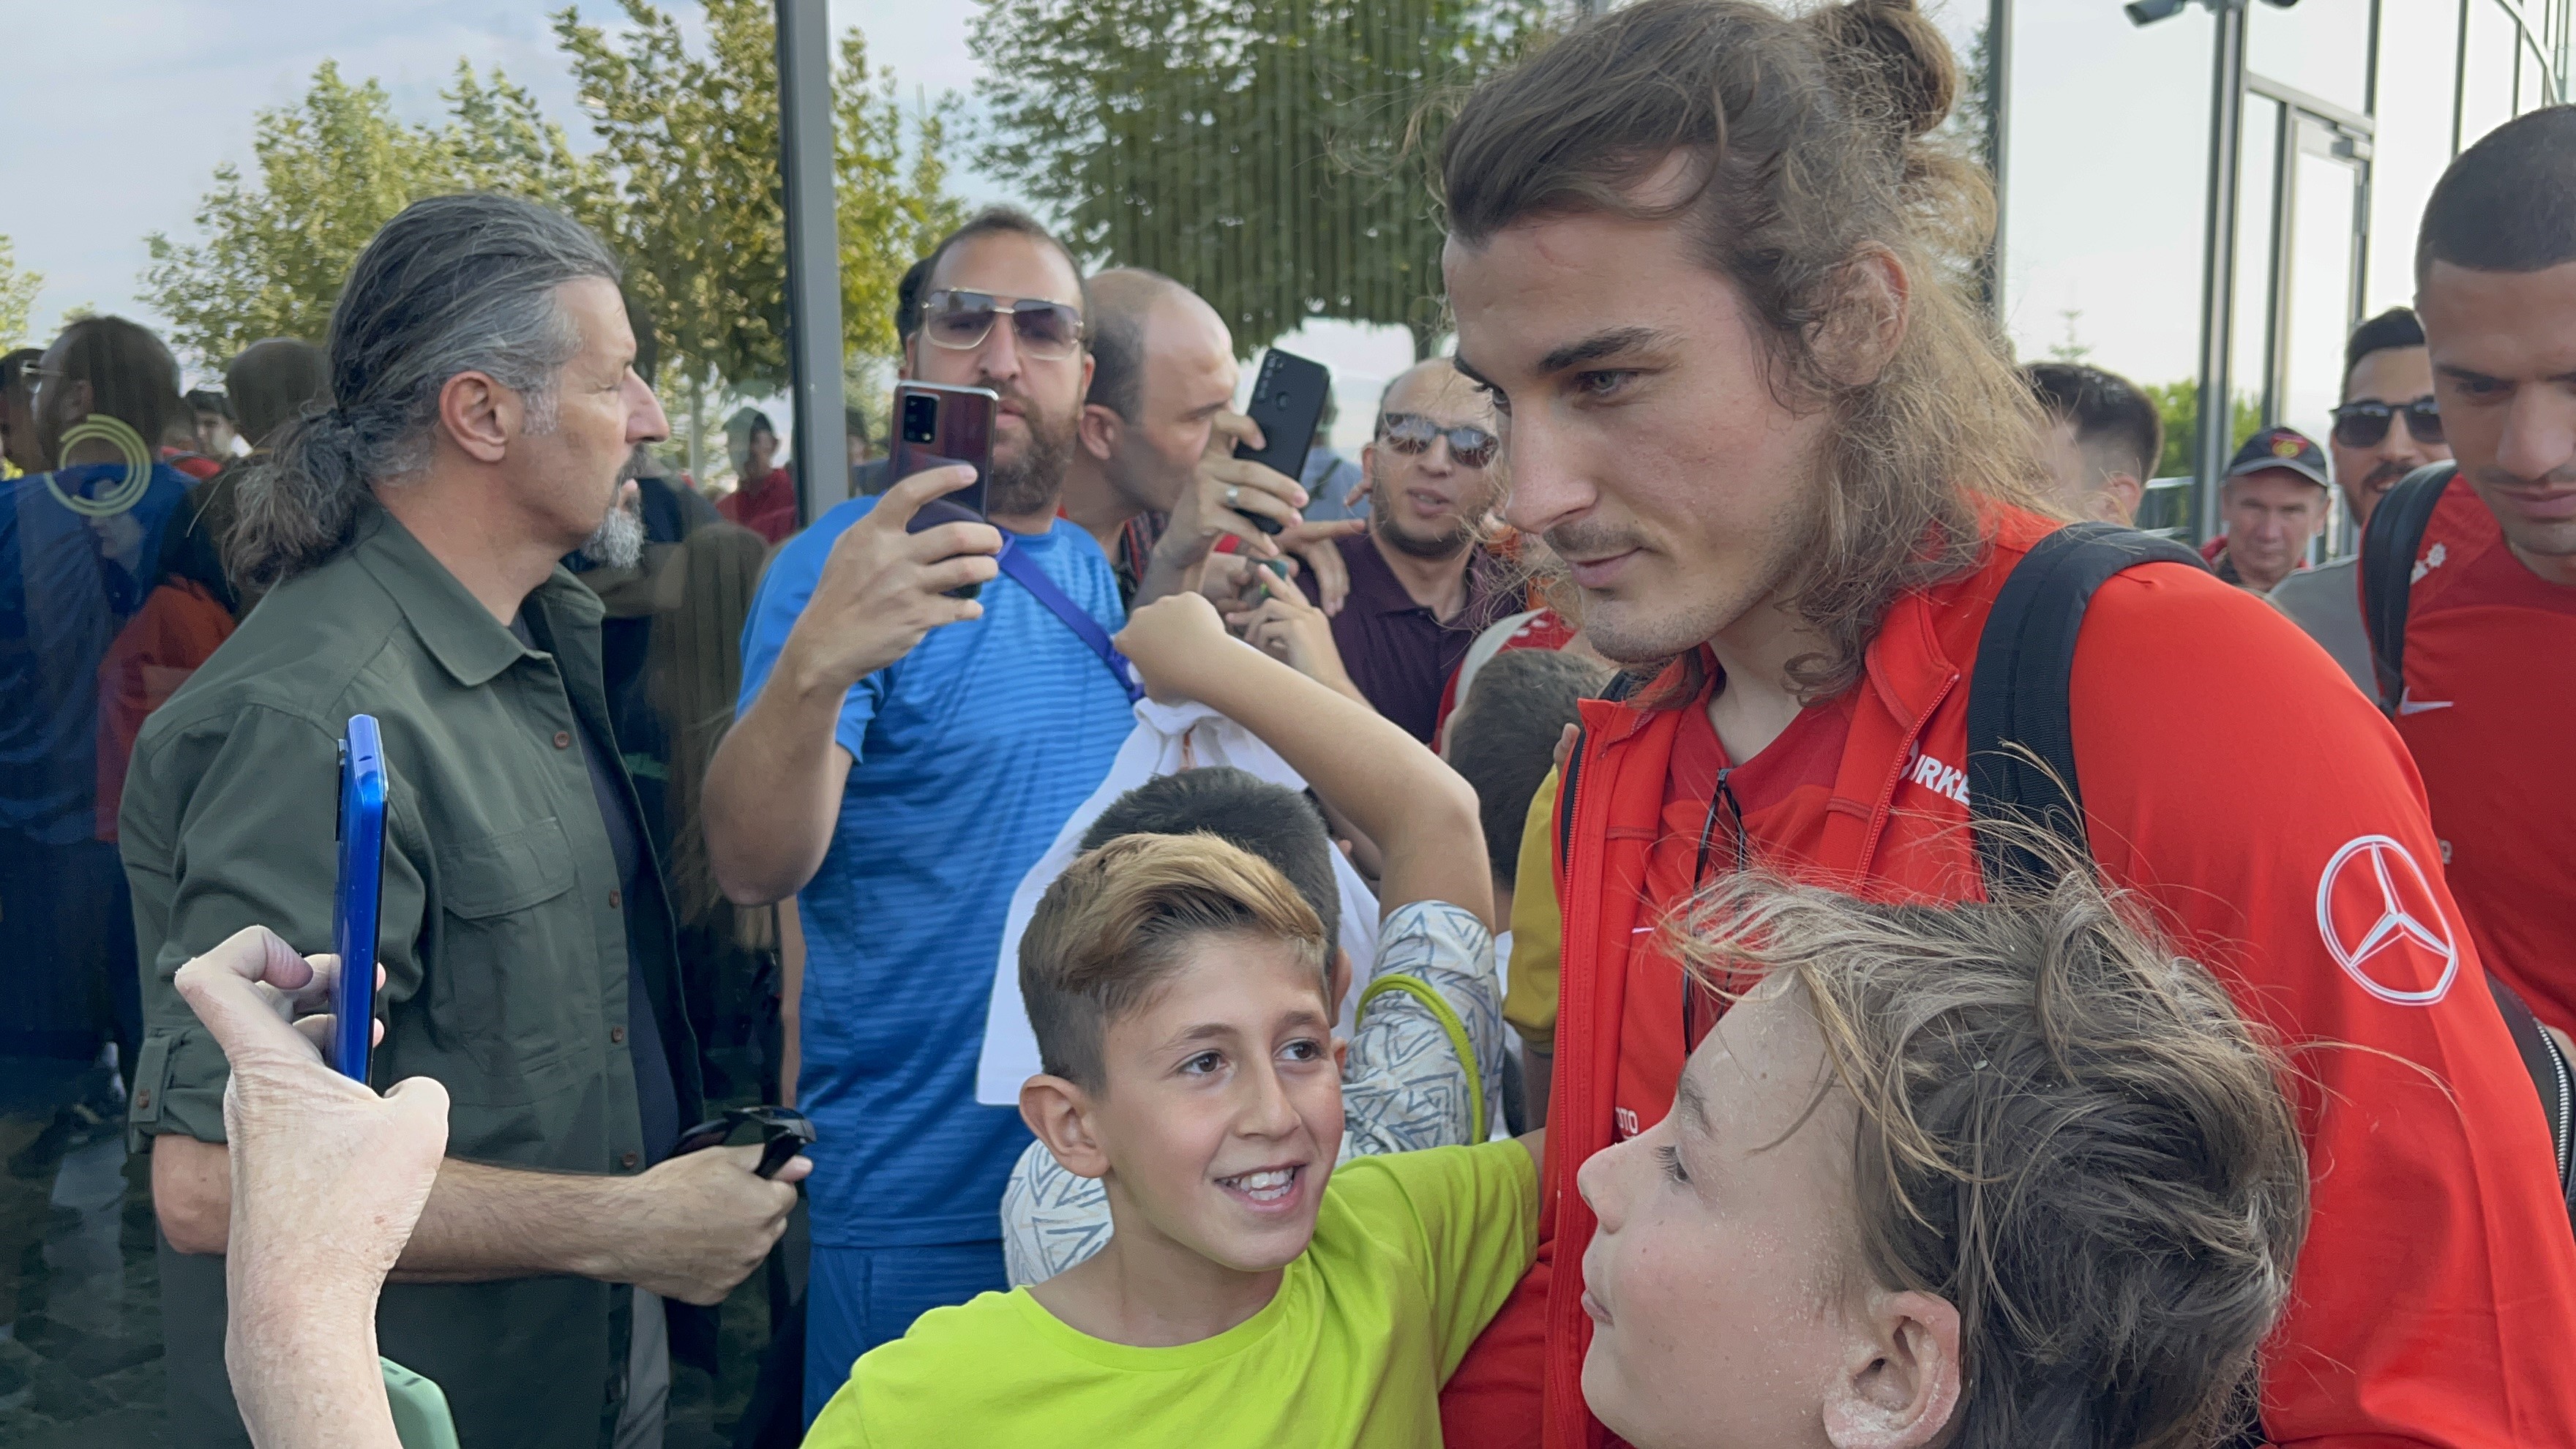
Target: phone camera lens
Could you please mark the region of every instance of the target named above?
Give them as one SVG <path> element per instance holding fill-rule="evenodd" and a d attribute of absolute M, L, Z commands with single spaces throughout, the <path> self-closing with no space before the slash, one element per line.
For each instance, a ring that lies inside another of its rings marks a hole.
<path fill-rule="evenodd" d="M 929 443 L 937 440 L 937 400 L 931 397 L 915 394 L 905 397 L 902 424 L 905 441 L 917 443 Z"/>

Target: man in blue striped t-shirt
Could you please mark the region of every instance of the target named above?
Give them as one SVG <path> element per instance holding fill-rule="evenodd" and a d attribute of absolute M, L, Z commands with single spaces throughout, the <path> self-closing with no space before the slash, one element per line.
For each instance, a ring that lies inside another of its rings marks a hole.
<path fill-rule="evenodd" d="M 934 250 L 903 372 L 922 381 L 988 387 L 1001 396 L 985 523 L 947 523 L 910 535 L 904 527 L 923 503 L 967 481 L 965 470 L 934 470 L 834 508 L 783 547 L 766 572 L 745 630 L 739 718 L 712 762 L 703 798 L 710 860 L 727 895 L 746 904 L 796 895 L 806 941 L 798 1102 L 816 1123 L 805 1402 L 809 1420 L 869 1346 L 901 1336 L 920 1312 L 1007 1287 L 997 1209 L 1010 1168 L 1029 1138 L 1013 1109 L 977 1105 L 972 1085 L 1005 913 L 1015 886 L 1102 778 L 1133 722 L 1125 686 L 1058 608 L 1084 613 L 1106 634 L 1124 623 L 1112 566 L 1088 534 L 1056 517 L 1057 496 L 1092 364 L 1082 347 L 1083 280 L 1069 252 L 1030 218 L 997 208 L 974 218 Z M 1060 597 L 1048 602 L 996 566 L 1004 534 Z M 950 599 L 944 590 L 980 582 L 978 600 Z"/>

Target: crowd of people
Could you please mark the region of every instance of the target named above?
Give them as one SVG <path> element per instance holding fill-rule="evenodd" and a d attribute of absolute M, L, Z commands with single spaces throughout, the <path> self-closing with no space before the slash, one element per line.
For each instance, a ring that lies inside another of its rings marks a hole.
<path fill-rule="evenodd" d="M 261 341 L 196 394 L 147 329 L 97 316 L 0 363 L 0 581 L 0 863 L 18 1033 L 103 1062 L 64 1132 L 116 1130 L 150 1158 L 171 1441 L 183 1445 L 659 1445 L 676 1362 L 712 1363 L 717 1307 L 802 1224 L 802 1272 L 775 1274 L 763 1444 L 1289 1443 L 1450 1446 L 2576 1444 L 2576 1175 L 2568 1168 L 2576 823 L 2547 754 L 2576 682 L 2576 106 L 2512 120 L 2456 158 L 2422 217 L 2413 298 L 2353 332 L 2329 437 L 2258 429 L 2215 481 L 2224 531 L 2199 556 L 2130 531 L 2165 441 L 2147 394 L 2096 367 L 2012 363 L 1961 281 L 1991 207 L 1983 178 L 1942 134 L 1959 68 L 1912 0 L 1849 0 L 1790 17 L 1751 0 L 1647 0 L 1583 22 L 1465 97 L 1438 151 L 1454 349 L 1390 380 L 1356 461 L 1318 446 L 1296 477 L 1260 464 L 1227 321 L 1178 279 L 1084 260 L 1028 214 L 987 208 L 929 249 L 898 289 L 900 376 L 998 396 L 983 520 L 917 524 L 972 468 L 891 476 L 851 411 L 850 499 L 806 519 L 766 415 L 727 420 L 737 490 L 712 501 L 662 459 L 652 331 L 600 240 L 550 207 L 481 193 L 416 201 L 356 259 L 322 342 Z M 370 1079 L 328 1068 L 340 735 L 372 714 L 390 767 Z M 2002 796 L 2009 753 L 2082 767 L 2035 808 Z M 785 1166 L 725 1132 L 747 1118 L 808 1142 Z M 2338 507 L 2361 548 L 2309 566 Z"/>

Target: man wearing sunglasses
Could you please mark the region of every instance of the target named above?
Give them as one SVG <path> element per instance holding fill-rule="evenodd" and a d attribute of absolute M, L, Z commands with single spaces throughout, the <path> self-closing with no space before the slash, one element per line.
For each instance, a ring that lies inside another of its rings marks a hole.
<path fill-rule="evenodd" d="M 1400 373 L 1383 393 L 1374 438 L 1361 452 L 1370 521 L 1366 533 L 1338 540 L 1351 583 L 1348 598 L 1330 626 L 1346 675 L 1373 708 L 1427 743 L 1431 741 L 1444 684 L 1481 631 L 1513 609 L 1501 566 L 1476 540 L 1498 494 L 1494 466 L 1499 448 L 1490 407 L 1447 359 L 1432 359 Z M 1273 627 L 1300 611 L 1294 602 L 1273 598 L 1235 622 L 1258 640 L 1286 639 L 1288 631 Z M 1312 578 L 1300 579 L 1310 602 L 1322 597 Z"/>
<path fill-rule="evenodd" d="M 2352 514 L 2356 539 L 2382 494 L 2416 468 L 2451 458 L 2433 391 L 2433 376 L 2421 326 L 2412 310 L 2400 305 L 2364 322 L 2353 333 L 2347 346 L 2347 372 L 2328 442 L 2333 478 Z M 2364 693 L 2375 693 L 2368 641 L 2359 604 L 2356 554 L 2284 578 L 2269 597 L 2336 660 Z"/>
<path fill-rule="evenodd" d="M 1081 627 L 1106 640 L 1126 618 L 1109 561 L 1090 535 L 1056 511 L 1092 362 L 1085 350 L 1085 284 L 1072 255 L 1033 219 L 999 207 L 980 214 L 934 249 L 902 370 L 908 379 L 991 389 L 1000 397 L 985 521 L 907 528 L 923 504 L 968 482 L 965 469 L 932 469 L 827 511 L 771 561 L 746 626 L 739 715 L 710 766 L 703 807 L 712 872 L 733 901 L 754 905 L 795 895 L 806 942 L 797 1104 L 816 1125 L 805 1399 L 809 1416 L 837 1389 L 862 1351 L 903 1333 L 922 1312 L 1007 1286 L 997 1213 L 1009 1170 L 1030 1138 L 1014 1110 L 976 1105 L 972 1083 L 1010 891 L 1108 769 L 1133 722 L 1129 694 Z M 971 600 L 946 591 L 977 583 Z"/>

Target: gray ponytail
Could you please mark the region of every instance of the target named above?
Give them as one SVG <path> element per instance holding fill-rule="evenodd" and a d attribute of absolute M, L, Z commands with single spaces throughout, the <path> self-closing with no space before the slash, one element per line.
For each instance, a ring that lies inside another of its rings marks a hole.
<path fill-rule="evenodd" d="M 559 212 L 521 199 L 478 193 L 430 198 L 412 204 L 384 227 L 357 259 L 334 310 L 328 344 L 328 402 L 312 404 L 282 429 L 268 458 L 241 478 L 240 513 L 226 545 L 226 569 L 240 585 L 260 591 L 316 567 L 349 545 L 371 485 L 395 485 L 427 468 L 440 389 L 461 372 L 480 371 L 526 398 L 530 427 L 541 432 L 554 424 L 557 373 L 583 344 L 578 326 L 557 302 L 557 287 L 589 276 L 618 281 L 619 265 L 595 235 Z"/>

